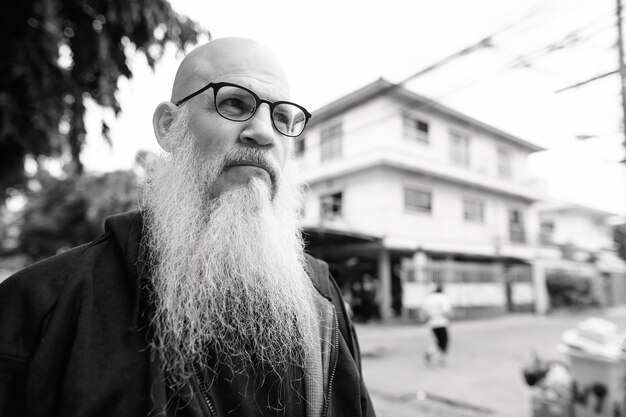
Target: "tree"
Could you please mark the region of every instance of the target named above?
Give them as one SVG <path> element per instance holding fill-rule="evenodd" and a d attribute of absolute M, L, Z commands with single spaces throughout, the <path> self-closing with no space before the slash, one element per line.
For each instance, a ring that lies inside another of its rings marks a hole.
<path fill-rule="evenodd" d="M 550 299 L 551 306 L 554 308 L 568 307 L 581 309 L 591 307 L 597 307 L 600 303 L 594 291 L 592 282 L 592 278 L 566 271 L 556 270 L 552 270 L 547 273 L 546 278 L 546 286 Z"/>
<path fill-rule="evenodd" d="M 132 78 L 132 73 L 126 62 L 126 54 L 134 48 L 145 55 L 151 68 L 163 56 L 165 45 L 171 41 L 182 51 L 186 45 L 196 42 L 201 30 L 196 23 L 174 12 L 166 0 L 23 0 L 13 3 L 0 14 L 0 51 L 3 57 L 0 63 L 0 204 L 5 199 L 9 188 L 23 186 L 25 181 L 24 164 L 26 157 L 70 155 L 77 174 L 83 171 L 78 157 L 85 140 L 85 100 L 90 98 L 103 107 L 112 109 L 117 116 L 121 109 L 115 95 L 119 77 Z M 102 136 L 108 141 L 108 125 L 102 120 Z"/>
<path fill-rule="evenodd" d="M 31 182 L 27 195 L 27 202 L 22 214 L 22 224 L 18 240 L 18 251 L 36 260 L 50 256 L 60 251 L 91 241 L 103 232 L 103 222 L 107 216 L 137 208 L 138 197 L 137 190 L 138 177 L 131 171 L 113 171 L 100 176 L 89 174 L 59 178 L 51 175 L 41 168 Z"/>

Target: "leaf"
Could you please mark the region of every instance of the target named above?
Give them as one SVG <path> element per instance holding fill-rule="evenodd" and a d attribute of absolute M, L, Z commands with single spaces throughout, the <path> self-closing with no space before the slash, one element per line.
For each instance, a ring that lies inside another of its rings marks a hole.
<path fill-rule="evenodd" d="M 7 197 L 6 189 L 24 185 L 23 161 L 27 155 L 57 157 L 71 155 L 78 172 L 82 171 L 79 158 L 84 142 L 84 101 L 88 96 L 101 106 L 112 109 L 117 116 L 122 110 L 115 96 L 119 77 L 132 78 L 132 72 L 127 64 L 125 51 L 134 49 L 137 53 L 144 54 L 152 67 L 162 57 L 167 43 L 174 43 L 180 52 L 187 44 L 197 42 L 198 36 L 202 31 L 195 22 L 174 12 L 166 0 L 24 0 L 14 3 L 0 14 L 0 31 L 3 41 L 0 46 L 3 59 L 0 63 L 0 204 Z M 103 139 L 110 142 L 108 127 L 103 123 Z M 157 28 L 165 34 L 159 38 L 154 35 Z M 60 129 L 64 123 L 70 125 L 66 130 Z"/>

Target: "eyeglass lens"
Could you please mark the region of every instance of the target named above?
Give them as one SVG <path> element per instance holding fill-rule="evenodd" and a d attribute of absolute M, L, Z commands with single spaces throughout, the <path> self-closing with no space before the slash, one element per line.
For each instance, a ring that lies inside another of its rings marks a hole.
<path fill-rule="evenodd" d="M 217 91 L 216 98 L 216 108 L 220 115 L 228 119 L 236 121 L 244 121 L 250 118 L 256 110 L 257 103 L 255 97 L 247 91 L 238 87 L 232 86 L 223 86 Z M 272 118 L 274 125 L 279 132 L 288 136 L 296 136 L 302 133 L 306 121 L 306 117 L 302 109 L 292 104 L 286 103 L 280 103 L 274 107 L 272 114 Z"/>

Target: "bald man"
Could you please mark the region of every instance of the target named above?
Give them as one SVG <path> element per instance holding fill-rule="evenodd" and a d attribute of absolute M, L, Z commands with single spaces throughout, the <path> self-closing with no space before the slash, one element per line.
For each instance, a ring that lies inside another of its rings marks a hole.
<path fill-rule="evenodd" d="M 0 416 L 374 416 L 374 412 L 362 378 L 357 339 L 339 293 L 325 263 L 305 255 L 297 215 L 301 196 L 292 176 L 293 139 L 300 135 L 311 115 L 304 107 L 290 101 L 290 88 L 280 61 L 265 47 L 249 39 L 222 38 L 197 48 L 183 60 L 174 80 L 171 99 L 158 105 L 153 118 L 155 136 L 164 151 L 149 169 L 149 179 L 141 189 L 140 210 L 107 218 L 104 234 L 95 241 L 30 266 L 0 284 Z"/>

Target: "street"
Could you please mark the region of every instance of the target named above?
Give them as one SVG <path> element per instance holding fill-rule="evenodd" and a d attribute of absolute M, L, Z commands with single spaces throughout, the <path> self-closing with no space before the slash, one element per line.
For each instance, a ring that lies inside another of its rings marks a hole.
<path fill-rule="evenodd" d="M 566 359 L 556 349 L 562 333 L 588 317 L 603 317 L 617 324 L 620 332 L 626 331 L 626 310 L 614 309 L 603 312 L 591 311 L 574 314 L 560 313 L 548 316 L 540 316 L 529 314 L 517 314 L 494 318 L 453 322 L 450 333 L 451 337 L 448 365 L 444 368 L 432 369 L 425 364 L 422 355 L 431 340 L 431 334 L 428 328 L 418 323 L 370 324 L 357 324 L 357 331 L 363 355 L 363 371 L 378 417 L 439 416 L 474 416 L 531 417 L 530 390 L 523 379 L 522 367 L 530 361 L 533 350 L 543 359 Z"/>

